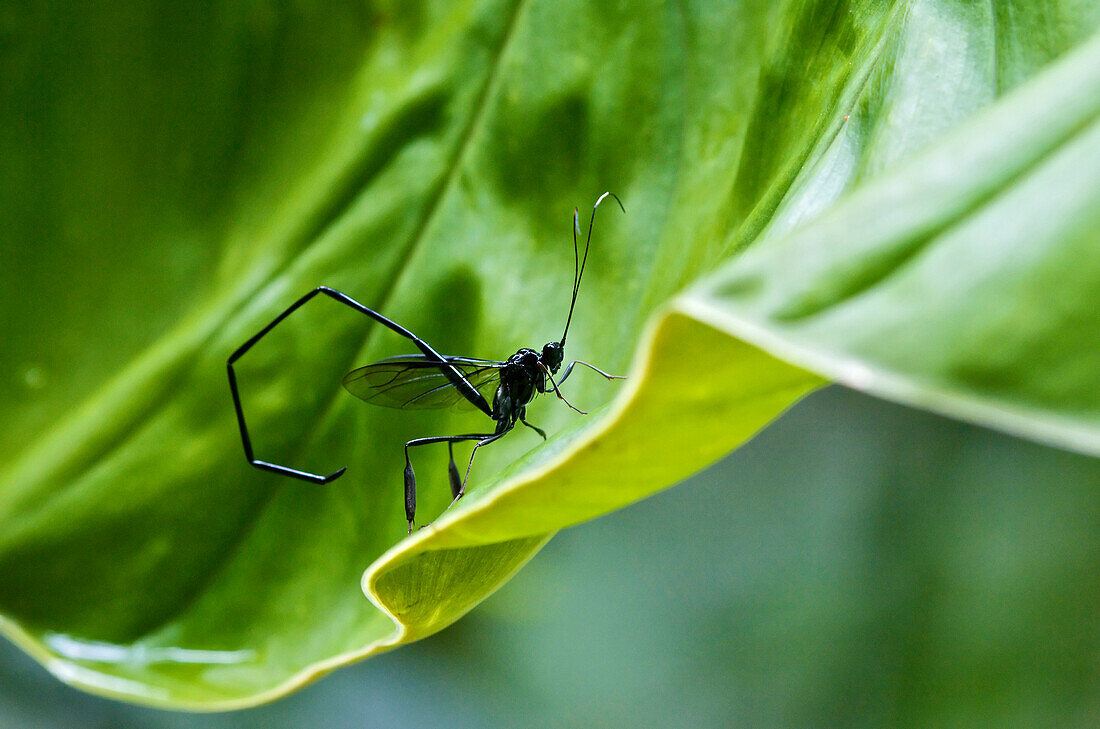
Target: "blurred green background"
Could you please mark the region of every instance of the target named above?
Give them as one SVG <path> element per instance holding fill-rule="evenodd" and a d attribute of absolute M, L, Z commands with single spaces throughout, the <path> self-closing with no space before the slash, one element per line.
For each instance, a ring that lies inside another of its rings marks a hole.
<path fill-rule="evenodd" d="M 1100 619 L 1100 461 L 1062 452 L 832 387 L 806 399 L 738 452 L 682 485 L 601 519 L 562 532 L 524 571 L 465 619 L 435 637 L 332 674 L 300 692 L 265 707 L 228 714 L 190 715 L 128 706 L 80 693 L 58 682 L 7 643 L 0 650 L 0 727 L 484 727 L 1094 727 L 1100 724 Z"/>

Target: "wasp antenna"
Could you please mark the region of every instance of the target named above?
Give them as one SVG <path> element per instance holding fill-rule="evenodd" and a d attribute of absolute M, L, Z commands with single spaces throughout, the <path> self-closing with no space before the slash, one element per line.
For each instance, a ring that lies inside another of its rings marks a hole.
<path fill-rule="evenodd" d="M 579 213 L 575 207 L 574 217 L 575 278 L 569 314 L 560 344 L 564 346 L 565 341 L 572 315 L 579 292 L 579 287 L 587 259 L 590 245 L 596 211 L 600 204 L 609 196 L 615 200 L 625 215 L 625 209 L 617 195 L 608 191 L 599 196 L 592 209 L 586 242 L 585 253 L 577 266 L 578 250 L 577 238 L 580 232 L 579 227 Z"/>
<path fill-rule="evenodd" d="M 605 198 L 609 196 L 613 198 L 619 206 L 622 212 L 625 214 L 625 209 L 621 201 L 618 196 L 611 192 L 607 191 L 600 196 L 594 206 L 593 210 L 600 205 Z"/>
<path fill-rule="evenodd" d="M 574 261 L 575 261 L 573 295 L 575 297 L 579 281 L 579 264 L 578 239 L 580 235 L 579 214 L 578 208 L 574 207 L 574 231 L 573 235 L 574 241 Z"/>

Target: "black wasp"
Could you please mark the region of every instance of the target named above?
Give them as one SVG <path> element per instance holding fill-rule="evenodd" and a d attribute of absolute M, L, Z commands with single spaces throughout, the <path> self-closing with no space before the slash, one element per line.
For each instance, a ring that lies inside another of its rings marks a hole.
<path fill-rule="evenodd" d="M 552 391 L 573 410 L 585 414 L 567 401 L 558 389 L 579 363 L 608 379 L 623 379 L 578 360 L 570 363 L 556 382 L 554 378 L 563 363 L 565 343 L 589 250 L 596 209 L 609 196 L 626 212 L 615 194 L 606 191 L 593 206 L 583 258 L 578 254 L 579 214 L 574 210 L 574 282 L 569 312 L 561 340 L 545 344 L 540 351 L 523 347 L 504 362 L 441 354 L 412 332 L 336 289 L 322 286 L 307 293 L 236 350 L 227 361 L 228 378 L 246 458 L 256 468 L 320 484 L 331 482 L 345 473 L 345 467 L 323 476 L 255 459 L 232 365 L 279 323 L 318 294 L 325 295 L 365 315 L 412 341 L 422 353 L 394 356 L 352 371 L 343 378 L 343 385 L 349 392 L 368 403 L 395 408 L 441 408 L 463 404 L 478 408 L 495 422 L 494 432 L 417 438 L 405 443 L 405 508 L 411 534 L 415 515 L 416 481 L 408 451 L 411 447 L 447 442 L 449 453 L 449 479 L 455 502 L 463 496 L 476 450 L 504 436 L 519 422 L 546 438 L 544 431 L 526 421 L 526 407 L 537 394 Z M 453 454 L 454 442 L 476 441 L 464 475 L 460 476 Z"/>

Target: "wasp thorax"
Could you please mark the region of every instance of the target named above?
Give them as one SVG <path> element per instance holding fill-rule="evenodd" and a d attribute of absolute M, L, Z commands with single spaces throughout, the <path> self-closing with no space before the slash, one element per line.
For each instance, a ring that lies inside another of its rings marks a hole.
<path fill-rule="evenodd" d="M 534 371 L 538 369 L 539 363 L 539 356 L 537 352 L 529 348 L 524 348 L 516 352 L 509 360 L 512 364 L 517 365 L 527 370 Z"/>

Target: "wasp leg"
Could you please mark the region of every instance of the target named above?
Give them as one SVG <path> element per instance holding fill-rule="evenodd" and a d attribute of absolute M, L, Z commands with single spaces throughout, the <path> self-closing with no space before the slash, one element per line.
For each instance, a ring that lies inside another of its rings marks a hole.
<path fill-rule="evenodd" d="M 476 443 L 471 453 L 467 468 L 458 493 L 452 503 L 452 507 L 455 502 L 464 495 L 466 485 L 477 449 L 494 441 L 502 437 L 509 432 L 514 426 L 514 422 L 510 423 L 505 419 L 499 422 L 497 431 L 494 434 L 484 437 Z"/>
<path fill-rule="evenodd" d="M 449 468 L 452 492 L 457 500 L 462 495 L 464 482 L 459 482 L 457 468 L 454 463 L 453 454 L 453 443 L 471 440 L 482 441 L 493 436 L 489 434 L 465 434 L 466 435 L 424 437 L 408 441 L 405 445 L 406 464 L 404 471 L 405 501 L 405 509 L 409 533 L 411 534 L 415 517 L 416 503 L 416 480 L 409 453 L 409 448 L 436 443 L 447 442 L 451 454 Z"/>
<path fill-rule="evenodd" d="M 455 499 L 459 496 L 461 489 L 461 482 L 458 470 L 454 459 L 453 450 L 453 442 L 448 442 L 449 459 L 448 468 L 448 474 L 452 495 Z"/>
<path fill-rule="evenodd" d="M 557 382 L 559 386 L 564 383 L 566 379 L 571 373 L 575 365 L 579 364 L 589 368 L 609 380 L 620 379 L 626 379 L 626 376 L 611 375 L 588 363 L 579 360 L 575 360 L 566 367 L 562 376 Z"/>
<path fill-rule="evenodd" d="M 548 368 L 543 367 L 546 378 L 550 381 L 552 388 L 551 388 L 559 400 L 561 400 L 572 409 L 582 415 L 587 415 L 587 411 L 583 411 L 573 405 L 561 393 Z"/>
<path fill-rule="evenodd" d="M 411 341 L 428 357 L 440 363 L 439 369 L 456 389 L 471 403 L 492 418 L 492 409 L 484 397 L 463 375 L 461 371 L 445 361 L 444 357 L 414 333 L 336 289 L 320 286 L 301 297 L 231 354 L 227 361 L 228 378 L 245 455 L 249 463 L 257 468 L 319 484 L 327 483 L 341 476 L 346 469 L 342 468 L 324 476 L 255 459 L 246 423 L 233 365 L 261 339 L 282 321 L 317 295 L 322 294 L 370 318 Z"/>
<path fill-rule="evenodd" d="M 538 433 L 543 439 L 543 440 L 547 440 L 547 434 L 540 428 L 529 423 L 525 418 L 525 408 L 524 411 L 519 415 L 519 419 L 522 423 L 524 425 Z"/>

